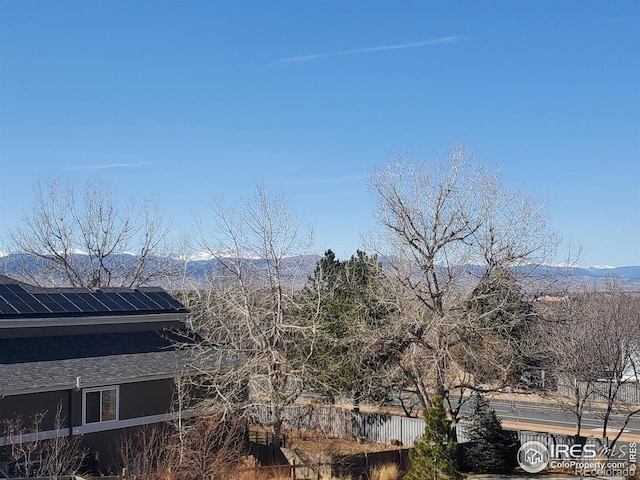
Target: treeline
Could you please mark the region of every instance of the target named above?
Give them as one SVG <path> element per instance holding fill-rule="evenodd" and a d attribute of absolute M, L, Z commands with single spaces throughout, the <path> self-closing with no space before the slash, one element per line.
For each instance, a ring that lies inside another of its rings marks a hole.
<path fill-rule="evenodd" d="M 363 240 L 363 250 L 344 260 L 330 250 L 319 260 L 312 274 L 299 289 L 302 268 L 290 262 L 312 251 L 312 232 L 294 216 L 284 199 L 259 184 L 253 196 L 231 206 L 219 198 L 211 201 L 209 219 L 197 221 L 195 245 L 217 259 L 220 265 L 202 284 L 182 296 L 191 313 L 188 322 L 192 360 L 190 367 L 204 408 L 218 415 L 230 415 L 270 429 L 275 447 L 280 443 L 284 411 L 307 391 L 322 392 L 330 402 L 340 398 L 355 403 L 379 403 L 392 397 L 401 399 L 407 415 L 431 408 L 436 397 L 454 422 L 460 418 L 460 406 L 471 392 L 487 392 L 505 388 L 544 389 L 564 380 L 579 386 L 570 401 L 579 427 L 583 410 L 599 398 L 593 385 L 604 380 L 617 387 L 637 367 L 640 338 L 638 299 L 612 283 L 606 292 L 566 293 L 557 278 L 547 279 L 539 267 L 553 259 L 559 239 L 548 227 L 545 211 L 522 191 L 510 191 L 501 184 L 498 175 L 473 160 L 463 146 L 453 146 L 444 160 L 426 164 L 399 158 L 372 172 L 368 180 L 375 204 L 376 227 Z M 153 208 L 119 211 L 110 194 L 90 184 L 80 197 L 73 188 L 39 184 L 34 208 L 21 227 L 8 233 L 16 248 L 44 259 L 58 279 L 63 274 L 71 285 L 91 287 L 152 282 L 164 273 L 148 260 L 159 252 L 168 230 Z M 612 413 L 625 413 L 627 420 L 639 412 L 620 400 L 615 386 L 608 398 L 602 433 L 607 436 Z M 106 261 L 114 252 L 133 251 L 136 261 L 120 268 Z M 89 252 L 91 261 L 77 266 L 72 253 L 78 250 Z M 232 360 L 233 368 L 222 368 L 221 359 Z M 24 278 L 37 278 L 26 264 Z"/>

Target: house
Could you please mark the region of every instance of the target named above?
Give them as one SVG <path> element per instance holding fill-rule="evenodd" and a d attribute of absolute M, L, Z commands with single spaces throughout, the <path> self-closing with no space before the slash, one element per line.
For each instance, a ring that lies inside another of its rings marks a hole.
<path fill-rule="evenodd" d="M 187 312 L 184 306 L 161 288 L 106 288 L 93 290 L 82 288 L 41 288 L 0 275 L 0 421 L 21 418 L 26 421 L 38 412 L 43 414 L 38 435 L 41 439 L 81 435 L 84 446 L 108 458 L 120 435 L 127 429 L 170 420 L 174 391 L 174 377 L 188 365 L 188 352 L 177 347 L 172 338 L 175 329 L 183 327 Z M 0 428 L 0 450 L 21 439 Z M 57 423 L 55 416 L 58 409 L 62 412 Z"/>

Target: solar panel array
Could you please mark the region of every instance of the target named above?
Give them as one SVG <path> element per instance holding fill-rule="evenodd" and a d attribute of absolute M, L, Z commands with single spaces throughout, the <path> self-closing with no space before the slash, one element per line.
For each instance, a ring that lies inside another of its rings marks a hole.
<path fill-rule="evenodd" d="M 119 289 L 112 291 L 78 291 L 78 289 L 40 289 L 30 292 L 18 283 L 1 283 L 0 288 L 0 316 L 51 316 L 106 315 L 114 313 L 144 313 L 185 311 L 184 306 L 165 291 L 158 289 L 123 290 Z"/>

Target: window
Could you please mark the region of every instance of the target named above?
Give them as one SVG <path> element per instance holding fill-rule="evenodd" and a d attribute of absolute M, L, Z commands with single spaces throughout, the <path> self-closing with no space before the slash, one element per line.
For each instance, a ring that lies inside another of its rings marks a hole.
<path fill-rule="evenodd" d="M 106 387 L 87 389 L 83 390 L 83 424 L 87 424 L 111 421 L 118 420 L 119 408 L 119 386 L 113 386 L 111 387 Z"/>

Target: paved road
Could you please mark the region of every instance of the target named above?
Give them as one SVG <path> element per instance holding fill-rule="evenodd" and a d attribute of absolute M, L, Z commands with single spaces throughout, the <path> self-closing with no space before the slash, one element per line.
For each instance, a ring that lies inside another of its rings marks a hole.
<path fill-rule="evenodd" d="M 513 426 L 509 424 L 523 424 L 542 427 L 538 431 L 549 431 L 548 427 L 556 427 L 560 429 L 566 429 L 566 435 L 575 433 L 576 423 L 575 416 L 552 403 L 534 403 L 530 401 L 491 399 L 491 404 L 500 419 L 505 422 L 505 426 Z M 602 437 L 602 412 L 592 411 L 584 414 L 582 422 L 582 433 L 586 436 Z M 608 432 L 610 438 L 614 437 L 623 423 L 625 416 L 620 414 L 611 416 Z M 624 430 L 624 434 L 636 435 L 640 436 L 640 413 L 635 415 Z M 469 410 L 466 404 L 462 407 L 462 417 Z M 400 406 L 398 400 L 390 402 L 391 406 Z"/>
<path fill-rule="evenodd" d="M 576 429 L 576 417 L 555 405 L 497 400 L 491 400 L 491 405 L 503 421 L 569 428 Z M 601 436 L 602 430 L 602 412 L 589 412 L 584 415 L 582 422 L 582 430 L 585 435 Z M 612 415 L 608 429 L 609 437 L 615 436 L 624 421 L 625 415 Z M 640 414 L 636 414 L 624 429 L 624 434 L 640 435 Z"/>

